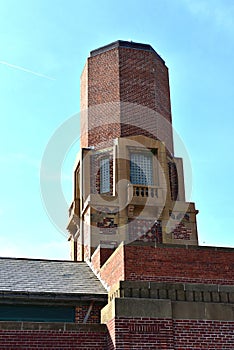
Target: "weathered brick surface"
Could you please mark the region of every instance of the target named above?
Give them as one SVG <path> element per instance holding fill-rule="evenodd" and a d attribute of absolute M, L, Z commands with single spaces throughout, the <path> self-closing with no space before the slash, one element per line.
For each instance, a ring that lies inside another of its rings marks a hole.
<path fill-rule="evenodd" d="M 233 284 L 234 280 L 234 254 L 232 249 L 220 250 L 216 250 L 213 248 L 203 248 L 187 249 L 183 247 L 172 247 L 166 248 L 166 246 L 153 248 L 153 246 L 125 246 L 124 258 L 125 260 L 125 280 L 167 281 L 200 283 L 223 284 Z"/>
<path fill-rule="evenodd" d="M 116 349 L 115 344 L 116 344 L 115 339 L 116 335 L 115 330 L 115 318 L 114 318 L 110 320 L 109 321 L 107 325 L 108 333 L 107 340 L 108 350 L 114 350 Z"/>
<path fill-rule="evenodd" d="M 113 138 L 120 137 L 120 127 L 119 110 L 118 106 L 111 105 L 114 102 L 120 102 L 119 85 L 119 54 L 118 49 L 113 49 L 94 57 L 88 57 L 87 65 L 82 75 L 81 84 L 81 108 L 88 111 L 81 114 L 81 132 L 82 136 L 81 141 L 81 147 L 85 147 L 94 145 L 98 145 L 108 139 L 112 141 Z M 94 108 L 100 104 L 100 108 Z M 111 126 L 108 124 L 112 122 Z"/>
<path fill-rule="evenodd" d="M 101 268 L 100 261 L 100 250 L 102 250 L 102 248 L 95 251 L 91 259 L 92 265 L 95 271 L 99 273 L 102 280 L 109 286 L 111 286 L 121 280 L 124 280 L 124 263 L 123 265 L 124 259 L 124 246 L 120 245 L 114 252 L 109 259 L 105 262 L 103 266 Z"/>
<path fill-rule="evenodd" d="M 101 310 L 104 305 L 99 303 L 94 303 L 94 305 L 92 305 L 92 308 L 89 316 L 86 322 L 88 324 L 99 324 L 100 322 L 100 314 Z M 88 312 L 91 302 L 89 302 L 89 303 L 77 306 L 75 310 L 75 322 L 78 323 L 83 323 Z"/>
<path fill-rule="evenodd" d="M 155 52 L 146 50 L 123 47 L 119 46 L 88 58 L 87 64 L 83 72 L 81 80 L 81 108 L 83 111 L 81 114 L 81 147 L 93 146 L 100 148 L 112 144 L 112 140 L 119 137 L 125 137 L 131 135 L 143 135 L 155 138 L 159 136 L 161 140 L 165 142 L 171 153 L 173 149 L 171 122 L 171 111 L 168 70 L 164 62 Z M 156 114 L 160 116 L 168 122 L 167 125 L 157 120 Z"/>
<path fill-rule="evenodd" d="M 100 269 L 102 266 L 108 259 L 112 254 L 114 250 L 114 248 L 105 248 L 100 246 L 99 245 L 93 254 L 91 260 L 92 260 L 92 264 L 94 267 L 96 271 L 100 271 Z"/>
<path fill-rule="evenodd" d="M 214 321 L 190 320 L 173 320 L 174 336 L 174 349 L 176 350 L 211 349 L 216 350 L 220 349 L 221 350 L 234 349 L 234 322 Z"/>
<path fill-rule="evenodd" d="M 174 349 L 173 330 L 173 324 L 171 319 L 164 319 L 142 318 L 128 318 L 118 317 L 113 320 L 111 320 L 107 326 L 110 334 L 115 330 L 115 334 L 112 335 L 112 344 L 115 344 L 111 349 L 121 350 L 140 349 L 144 350 L 149 349 L 159 350 L 168 349 Z"/>
<path fill-rule="evenodd" d="M 163 60 L 154 52 L 139 50 L 128 48 L 119 48 L 119 65 L 120 87 L 120 101 L 134 103 L 145 106 L 157 112 L 171 122 L 171 112 L 169 88 L 168 70 Z"/>
<path fill-rule="evenodd" d="M 0 350 L 33 350 L 38 349 L 49 350 L 53 349 L 54 350 L 76 349 L 83 350 L 103 350 L 107 349 L 106 342 L 106 332 L 74 331 L 75 332 L 61 331 L 38 331 L 22 330 L 24 331 L 16 330 L 0 330 Z"/>
<path fill-rule="evenodd" d="M 72 349 L 83 350 L 121 350 L 140 349 L 144 350 L 149 349 L 160 350 L 164 349 L 185 350 L 206 349 L 219 350 L 230 350 L 234 348 L 234 322 L 216 321 L 166 319 L 154 318 L 133 318 L 117 317 L 110 320 L 107 325 L 108 331 L 103 329 L 95 330 L 87 329 L 84 325 L 82 330 L 77 329 L 73 331 L 55 330 L 29 330 L 0 329 L 0 350 L 16 349 L 27 350 L 42 349 L 47 350 L 51 349 L 58 350 Z"/>
<path fill-rule="evenodd" d="M 121 318 L 120 317 L 111 320 L 107 326 L 111 335 L 111 346 L 109 349 L 127 350 L 134 349 L 150 349 L 159 350 L 166 349 L 181 350 L 210 349 L 217 350 L 219 349 L 226 350 L 234 348 L 234 322 L 216 321 L 190 320 L 154 319 L 156 318 Z"/>
<path fill-rule="evenodd" d="M 97 271 L 100 271 L 100 275 L 103 281 L 111 287 L 120 280 L 160 281 L 198 283 L 230 285 L 234 283 L 234 255 L 232 249 L 221 249 L 196 247 L 187 249 L 184 247 L 166 247 L 166 245 L 160 247 L 156 247 L 147 245 L 136 246 L 120 246 L 102 267 L 94 266 Z"/>
<path fill-rule="evenodd" d="M 119 329 L 125 328 L 126 333 L 121 338 L 120 334 L 117 339 L 117 349 L 131 349 L 135 344 L 143 350 L 150 349 L 173 349 L 173 334 L 172 321 L 169 319 L 165 319 L 159 320 L 147 318 L 143 319 L 141 318 L 139 319 L 132 319 L 127 320 L 123 319 L 118 319 L 116 323 L 116 328 Z"/>

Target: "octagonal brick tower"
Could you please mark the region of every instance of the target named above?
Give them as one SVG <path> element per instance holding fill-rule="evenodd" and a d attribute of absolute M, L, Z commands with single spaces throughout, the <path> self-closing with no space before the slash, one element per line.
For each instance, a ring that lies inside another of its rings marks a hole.
<path fill-rule="evenodd" d="M 168 150 L 173 154 L 173 144 L 171 122 L 172 122 L 168 73 L 168 69 L 165 64 L 164 60 L 160 57 L 150 45 L 123 41 L 120 40 L 92 51 L 88 59 L 81 77 L 81 112 L 81 124 L 82 128 L 81 137 L 81 147 L 97 146 L 103 142 L 111 141 L 116 138 L 121 137 L 126 137 L 132 135 L 144 135 L 152 137 L 158 136 L 161 141 L 166 143 Z M 160 126 L 155 122 L 156 115 L 161 116 L 168 121 L 159 131 Z M 142 106 L 140 113 L 136 106 Z"/>
<path fill-rule="evenodd" d="M 81 77 L 81 150 L 74 167 L 74 199 L 69 210 L 69 222 L 68 227 L 72 249 L 72 259 L 81 261 L 90 258 L 97 246 L 116 247 L 123 241 L 127 244 L 136 241 L 175 244 L 198 244 L 196 221 L 196 211 L 194 203 L 186 202 L 185 197 L 183 167 L 182 159 L 174 156 L 170 94 L 168 71 L 164 61 L 150 45 L 119 40 L 90 52 Z"/>

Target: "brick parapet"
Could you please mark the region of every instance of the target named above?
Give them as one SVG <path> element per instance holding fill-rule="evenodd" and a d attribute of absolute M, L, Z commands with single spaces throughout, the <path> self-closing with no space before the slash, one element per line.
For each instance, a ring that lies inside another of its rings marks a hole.
<path fill-rule="evenodd" d="M 173 321 L 174 345 L 174 350 L 182 350 L 200 349 L 231 350 L 234 348 L 234 322 L 217 321 L 197 320 L 177 320 L 179 319 Z"/>
<path fill-rule="evenodd" d="M 201 349 L 216 349 L 215 344 L 215 339 L 219 339 L 217 349 L 233 349 L 234 342 L 233 329 L 234 324 L 233 317 L 233 304 L 228 305 L 224 303 L 187 302 L 181 301 L 161 300 L 163 299 L 156 300 L 141 298 L 114 298 L 102 311 L 102 322 L 106 323 L 113 345 L 110 349 L 130 349 L 134 348 L 149 349 Z M 195 340 L 196 339 L 194 347 L 192 339 Z M 214 338 L 211 336 L 216 332 Z"/>
<path fill-rule="evenodd" d="M 108 285 L 110 289 L 121 280 L 130 281 L 164 282 L 177 283 L 186 283 L 228 285 L 233 285 L 234 281 L 234 250 L 230 248 L 206 247 L 172 245 L 160 244 L 155 247 L 152 243 L 148 244 L 140 242 L 129 245 L 121 244 L 107 260 L 102 267 L 95 262 L 98 258 L 98 254 L 94 252 L 94 257 L 92 260 L 93 267 L 99 274 L 104 282 Z"/>
<path fill-rule="evenodd" d="M 226 285 L 232 285 L 234 282 L 234 277 L 233 273 L 234 269 L 234 250 L 232 249 L 210 248 L 182 246 L 166 247 L 166 244 L 160 247 L 146 246 L 148 245 L 135 246 L 125 246 L 124 256 L 125 274 L 125 280 L 163 281 L 171 281 L 186 283 L 202 283 Z"/>
<path fill-rule="evenodd" d="M 91 266 L 93 270 L 104 283 L 109 287 L 121 280 L 124 280 L 124 246 L 125 245 L 121 244 L 120 245 L 110 256 L 102 266 L 101 265 L 102 248 L 98 247 L 96 251 L 94 253 L 91 258 Z"/>
<path fill-rule="evenodd" d="M 48 350 L 52 349 L 57 350 L 75 349 L 82 350 L 108 350 L 106 341 L 107 335 L 107 329 L 105 325 L 81 325 L 70 323 L 62 323 L 12 322 L 5 322 L 0 322 L 0 346 L 1 350 L 17 349 L 18 350 L 31 350 L 35 349 Z"/>
<path fill-rule="evenodd" d="M 150 318 L 133 318 L 117 317 L 113 320 L 111 320 L 111 326 L 115 327 L 116 333 L 112 339 L 115 345 L 110 348 L 111 350 L 116 349 L 120 350 L 125 349 L 140 349 L 145 350 L 152 349 L 191 350 L 205 350 L 209 349 L 222 350 L 232 350 L 234 347 L 234 334 L 233 332 L 234 322 L 199 320 L 190 320 L 168 319 L 164 318 L 160 319 Z"/>

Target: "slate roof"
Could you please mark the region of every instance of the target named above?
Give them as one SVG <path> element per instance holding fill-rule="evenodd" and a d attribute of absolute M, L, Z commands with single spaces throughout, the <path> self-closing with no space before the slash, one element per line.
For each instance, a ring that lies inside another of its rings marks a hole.
<path fill-rule="evenodd" d="M 35 293 L 44 293 L 67 294 L 74 295 L 72 294 L 106 295 L 107 291 L 99 280 L 94 274 L 88 265 L 84 262 L 61 261 L 55 260 L 21 259 L 22 258 L 0 258 L 0 293 L 10 292 Z"/>

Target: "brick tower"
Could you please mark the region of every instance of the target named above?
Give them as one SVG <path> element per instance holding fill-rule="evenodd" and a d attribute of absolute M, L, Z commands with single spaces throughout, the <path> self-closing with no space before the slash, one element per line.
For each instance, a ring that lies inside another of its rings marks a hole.
<path fill-rule="evenodd" d="M 117 41 L 91 52 L 81 76 L 81 150 L 75 165 L 74 180 L 74 199 L 69 210 L 69 222 L 68 227 L 72 249 L 72 259 L 81 261 L 90 259 L 95 249 L 100 245 L 107 248 L 116 248 L 122 242 L 129 244 L 136 242 L 151 242 L 155 243 L 197 245 L 196 209 L 194 203 L 186 202 L 185 195 L 182 159 L 174 156 L 172 124 L 168 70 L 163 60 L 150 45 L 121 41 Z"/>
<path fill-rule="evenodd" d="M 31 259 L 0 258 L 0 349 L 36 349 L 123 350 L 137 349 L 146 350 L 213 349 L 234 350 L 234 250 L 230 248 L 198 246 L 195 203 L 185 202 L 182 159 L 174 156 L 172 127 L 168 75 L 165 63 L 149 45 L 118 41 L 91 52 L 81 78 L 81 150 L 76 162 L 74 172 L 74 199 L 70 207 L 68 227 L 72 249 L 72 259 L 80 262 Z"/>

